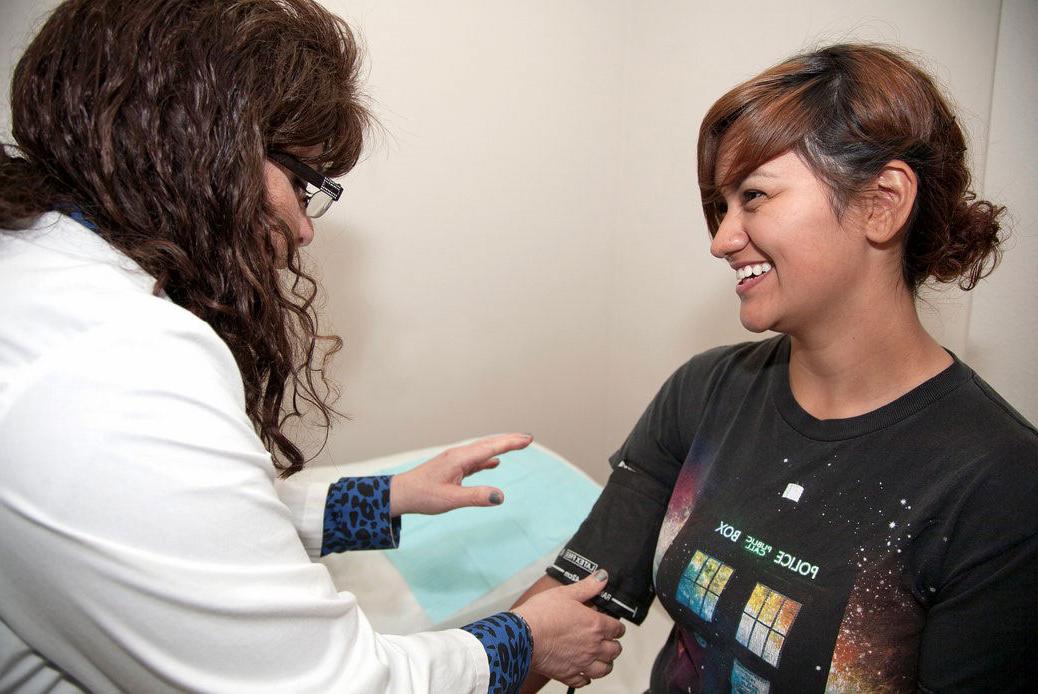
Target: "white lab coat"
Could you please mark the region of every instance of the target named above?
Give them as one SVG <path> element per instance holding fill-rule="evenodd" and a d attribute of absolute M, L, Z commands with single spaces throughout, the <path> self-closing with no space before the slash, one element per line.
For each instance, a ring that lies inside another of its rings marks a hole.
<path fill-rule="evenodd" d="M 82 225 L 57 213 L 45 214 L 30 231 L 0 232 L 0 691 L 106 691 L 451 692 L 486 692 L 489 674 L 486 655 L 478 640 L 460 629 L 395 637 L 375 633 L 351 593 L 337 591 L 324 567 L 310 560 L 301 537 L 319 545 L 322 492 L 277 494 L 270 458 L 245 415 L 242 380 L 230 351 L 207 324 L 165 298 L 152 295 L 153 278 Z"/>

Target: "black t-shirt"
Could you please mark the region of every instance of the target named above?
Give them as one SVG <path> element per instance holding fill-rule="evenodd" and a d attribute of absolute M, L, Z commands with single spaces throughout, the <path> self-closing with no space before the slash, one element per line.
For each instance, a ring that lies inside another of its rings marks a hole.
<path fill-rule="evenodd" d="M 999 691 L 1031 689 L 1038 674 L 1038 432 L 961 361 L 890 404 L 860 417 L 818 421 L 797 405 L 788 384 L 789 339 L 782 337 L 718 349 L 694 357 L 666 382 L 612 461 L 614 470 L 597 504 L 548 573 L 565 582 L 601 566 L 610 571 L 610 587 L 601 605 L 639 623 L 656 592 L 676 625 L 652 669 L 651 692 L 744 692 Z"/>

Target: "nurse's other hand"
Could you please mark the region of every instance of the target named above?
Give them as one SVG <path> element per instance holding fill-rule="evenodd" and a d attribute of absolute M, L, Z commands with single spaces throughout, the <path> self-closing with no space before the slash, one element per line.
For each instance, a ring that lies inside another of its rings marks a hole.
<path fill-rule="evenodd" d="M 530 434 L 513 433 L 492 436 L 450 449 L 406 472 L 395 475 L 390 479 L 390 514 L 395 517 L 406 513 L 439 514 L 462 507 L 500 505 L 504 500 L 504 494 L 499 488 L 486 486 L 463 487 L 461 482 L 466 477 L 479 471 L 496 467 L 500 462 L 497 456 L 510 451 L 525 448 L 534 440 Z"/>
<path fill-rule="evenodd" d="M 526 619 L 532 633 L 534 647 L 531 670 L 574 687 L 581 687 L 611 672 L 615 658 L 621 653 L 621 647 L 618 641 L 625 629 L 622 623 L 584 604 L 600 593 L 605 588 L 608 577 L 603 569 L 576 583 L 549 589 L 532 596 L 512 611 Z"/>

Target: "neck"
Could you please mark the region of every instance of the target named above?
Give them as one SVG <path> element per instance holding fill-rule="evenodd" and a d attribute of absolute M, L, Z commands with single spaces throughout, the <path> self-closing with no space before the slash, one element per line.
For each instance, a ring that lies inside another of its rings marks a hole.
<path fill-rule="evenodd" d="M 790 387 L 798 404 L 817 419 L 841 419 L 865 414 L 891 402 L 938 374 L 952 363 L 952 358 L 922 327 L 915 309 L 914 296 L 904 291 L 893 304 L 886 302 L 883 311 L 847 312 L 849 319 L 795 334 L 790 333 L 791 343 L 789 370 Z"/>

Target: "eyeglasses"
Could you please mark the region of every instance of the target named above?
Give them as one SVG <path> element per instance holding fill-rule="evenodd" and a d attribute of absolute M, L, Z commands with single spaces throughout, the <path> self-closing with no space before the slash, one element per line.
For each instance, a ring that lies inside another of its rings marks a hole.
<path fill-rule="evenodd" d="M 280 164 L 293 173 L 306 186 L 302 192 L 301 203 L 307 217 L 314 218 L 322 216 L 332 204 L 340 198 L 343 190 L 342 186 L 310 167 L 303 163 L 293 156 L 283 151 L 273 150 L 268 153 L 269 158 Z M 310 186 L 316 189 L 311 190 Z"/>

